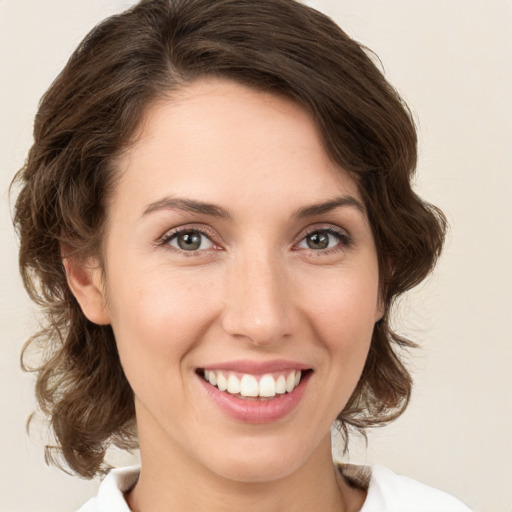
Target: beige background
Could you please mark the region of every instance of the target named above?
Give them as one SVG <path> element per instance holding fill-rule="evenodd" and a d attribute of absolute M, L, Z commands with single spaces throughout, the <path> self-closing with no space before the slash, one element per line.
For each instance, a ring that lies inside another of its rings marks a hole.
<path fill-rule="evenodd" d="M 382 464 L 455 494 L 479 511 L 508 512 L 512 509 L 512 421 L 511 392 L 512 336 L 510 330 L 512 315 L 512 154 L 512 63 L 512 1 L 504 0 L 318 0 L 310 3 L 330 14 L 348 33 L 378 52 L 388 76 L 408 101 L 419 123 L 421 150 L 417 187 L 427 198 L 442 207 L 451 221 L 451 231 L 447 248 L 435 275 L 405 301 L 396 322 L 402 332 L 413 336 L 423 346 L 410 357 L 417 381 L 410 410 L 395 424 L 371 434 L 368 449 L 356 441 L 349 457 L 357 462 Z M 76 45 L 94 23 L 132 2 L 115 0 L 0 0 L 0 225 L 2 244 L 0 255 L 0 397 L 2 413 L 0 427 L 0 511 L 5 512 L 61 512 L 73 510 L 94 493 L 97 483 L 80 481 L 44 466 L 40 431 L 29 438 L 25 432 L 25 419 L 34 407 L 31 375 L 21 373 L 18 362 L 21 345 L 37 323 L 35 311 L 25 296 L 17 273 L 16 242 L 11 228 L 7 188 L 14 171 L 21 165 L 31 140 L 31 126 L 38 100 Z"/>

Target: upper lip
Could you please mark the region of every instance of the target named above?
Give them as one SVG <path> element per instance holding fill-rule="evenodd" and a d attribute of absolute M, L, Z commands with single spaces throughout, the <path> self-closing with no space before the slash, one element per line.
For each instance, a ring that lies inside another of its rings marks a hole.
<path fill-rule="evenodd" d="M 291 370 L 307 370 L 311 368 L 310 366 L 295 361 L 280 359 L 275 360 L 263 361 L 238 360 L 221 362 L 207 365 L 208 366 L 200 367 L 204 370 L 215 370 L 228 371 L 251 374 L 261 374 Z"/>

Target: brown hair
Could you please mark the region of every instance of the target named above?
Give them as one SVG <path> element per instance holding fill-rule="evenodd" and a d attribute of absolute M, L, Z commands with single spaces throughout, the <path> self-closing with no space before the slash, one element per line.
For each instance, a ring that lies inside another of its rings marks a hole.
<path fill-rule="evenodd" d="M 106 198 L 115 185 L 115 159 L 128 145 L 149 102 L 202 76 L 226 77 L 247 86 L 286 95 L 313 114 L 331 158 L 355 177 L 365 202 L 378 251 L 382 291 L 386 312 L 375 327 L 369 355 L 357 387 L 338 419 L 346 441 L 349 427 L 360 429 L 389 422 L 404 411 L 411 393 L 411 377 L 395 352 L 397 347 L 415 345 L 394 333 L 389 324 L 389 310 L 395 298 L 421 281 L 431 272 L 442 246 L 446 222 L 441 212 L 417 197 L 410 187 L 416 163 L 416 132 L 409 111 L 362 46 L 346 35 L 334 22 L 322 14 L 293 0 L 143 0 L 126 12 L 107 19 L 88 34 L 43 98 L 35 121 L 34 142 L 25 165 L 15 177 L 21 188 L 15 207 L 15 223 L 20 239 L 20 269 L 29 295 L 44 308 L 47 324 L 26 343 L 44 347 L 44 360 L 37 370 L 36 394 L 42 411 L 49 416 L 58 447 L 47 447 L 47 458 L 57 463 L 60 452 L 70 469 L 87 478 L 105 469 L 104 454 L 110 443 L 125 449 L 136 446 L 133 395 L 120 364 L 112 329 L 88 322 L 68 287 L 60 248 L 67 247 L 77 259 L 100 253 Z"/>

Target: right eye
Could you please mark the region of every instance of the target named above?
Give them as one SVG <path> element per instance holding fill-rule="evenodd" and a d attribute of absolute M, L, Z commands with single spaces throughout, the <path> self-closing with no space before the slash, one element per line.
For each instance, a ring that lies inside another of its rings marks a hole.
<path fill-rule="evenodd" d="M 211 249 L 214 245 L 211 239 L 204 233 L 198 230 L 187 229 L 169 233 L 163 238 L 163 243 L 169 245 L 178 250 L 189 252 L 202 251 Z"/>

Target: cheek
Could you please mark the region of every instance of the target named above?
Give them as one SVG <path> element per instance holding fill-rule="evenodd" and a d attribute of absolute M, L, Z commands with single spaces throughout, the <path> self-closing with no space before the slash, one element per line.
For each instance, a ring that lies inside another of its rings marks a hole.
<path fill-rule="evenodd" d="M 314 337 L 320 344 L 321 348 L 327 356 L 324 360 L 329 372 L 329 380 L 332 386 L 335 399 L 340 401 L 338 405 L 342 408 L 355 387 L 363 369 L 370 346 L 378 308 L 378 285 L 377 272 L 349 272 L 335 276 L 325 282 L 324 286 L 316 288 L 317 292 L 307 300 L 309 324 L 314 330 Z"/>
<path fill-rule="evenodd" d="M 201 334 L 214 314 L 212 310 L 212 301 L 207 299 L 209 288 L 193 279 L 184 279 L 168 272 L 142 272 L 138 278 L 130 282 L 120 276 L 112 275 L 110 286 L 117 293 L 109 301 L 113 328 L 122 364 L 128 379 L 137 393 L 155 381 L 159 381 L 163 387 L 177 379 L 183 370 L 183 360 L 191 349 L 199 342 Z"/>
<path fill-rule="evenodd" d="M 179 344 L 182 338 L 188 338 L 197 325 L 197 320 L 207 313 L 208 305 L 211 301 L 205 300 L 211 292 L 209 284 L 180 272 L 160 271 L 157 267 L 154 271 L 140 272 L 137 278 L 131 281 L 120 276 L 113 276 L 111 288 L 116 290 L 116 295 L 110 299 L 109 304 L 113 324 L 134 335 L 137 333 L 139 338 L 146 333 L 153 336 L 151 341 L 155 343 L 162 342 L 167 346 L 171 338 Z"/>
<path fill-rule="evenodd" d="M 311 283 L 306 283 L 301 294 L 312 322 L 331 340 L 339 334 L 344 332 L 348 342 L 358 344 L 361 338 L 371 337 L 374 325 L 377 319 L 379 306 L 378 283 L 378 274 L 373 265 L 362 270 L 354 269 L 345 269 L 328 277 L 314 283 L 314 275 Z M 307 289 L 314 290 L 314 293 L 304 293 Z M 353 333 L 353 337 L 347 334 Z"/>

